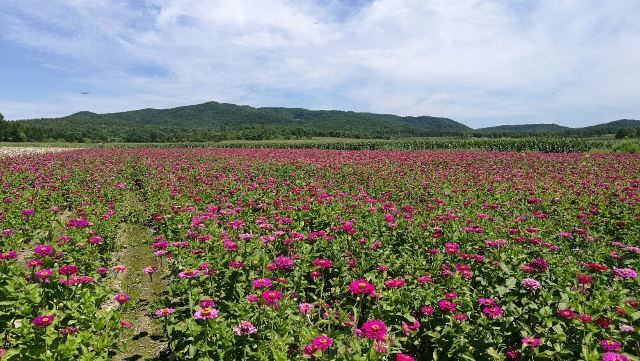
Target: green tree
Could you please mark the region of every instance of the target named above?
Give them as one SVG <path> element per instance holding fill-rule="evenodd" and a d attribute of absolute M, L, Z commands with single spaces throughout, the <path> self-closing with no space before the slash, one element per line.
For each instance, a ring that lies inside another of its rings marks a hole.
<path fill-rule="evenodd" d="M 1 112 L 0 115 L 0 122 L 4 121 L 4 116 Z"/>

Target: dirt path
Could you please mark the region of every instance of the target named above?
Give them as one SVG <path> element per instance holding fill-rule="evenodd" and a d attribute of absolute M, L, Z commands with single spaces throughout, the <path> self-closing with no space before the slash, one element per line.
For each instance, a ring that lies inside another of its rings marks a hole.
<path fill-rule="evenodd" d="M 132 194 L 130 203 L 132 216 L 130 223 L 123 224 L 117 240 L 122 248 L 119 256 L 121 265 L 126 266 L 127 270 L 117 282 L 116 287 L 129 296 L 125 318 L 133 324 L 134 336 L 124 344 L 124 351 L 114 356 L 113 360 L 155 360 L 167 344 L 162 339 L 162 331 L 161 326 L 152 320 L 154 310 L 153 305 L 154 300 L 159 297 L 165 289 L 161 279 L 161 272 L 155 273 L 153 277 L 143 272 L 144 267 L 152 266 L 160 270 L 157 258 L 153 256 L 150 246 L 153 235 L 152 230 L 143 225 L 143 220 L 148 219 L 147 210 L 137 194 Z"/>

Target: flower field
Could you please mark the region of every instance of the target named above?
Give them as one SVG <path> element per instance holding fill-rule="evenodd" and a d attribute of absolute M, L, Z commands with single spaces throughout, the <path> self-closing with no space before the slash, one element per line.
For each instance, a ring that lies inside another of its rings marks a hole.
<path fill-rule="evenodd" d="M 0 175 L 0 360 L 110 360 L 125 354 L 140 335 L 140 315 L 153 319 L 154 341 L 163 346 L 157 360 L 602 360 L 611 361 L 638 360 L 640 349 L 640 221 L 640 156 L 626 154 L 553 154 L 502 152 L 362 151 L 246 149 L 201 149 L 91 149 L 1 159 Z M 154 282 L 163 285 L 151 298 L 132 293 L 123 279 L 136 274 L 141 288 Z M 150 236 L 132 241 L 123 231 L 129 225 L 147 228 Z M 144 263 L 131 262 L 132 242 L 143 242 Z"/>

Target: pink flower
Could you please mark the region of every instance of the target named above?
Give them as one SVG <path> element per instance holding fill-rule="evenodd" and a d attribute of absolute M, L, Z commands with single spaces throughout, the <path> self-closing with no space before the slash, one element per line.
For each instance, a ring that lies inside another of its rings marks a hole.
<path fill-rule="evenodd" d="M 42 257 L 46 257 L 53 253 L 53 249 L 51 246 L 47 245 L 39 245 L 34 248 L 34 253 L 39 256 Z"/>
<path fill-rule="evenodd" d="M 119 322 L 123 328 L 128 329 L 132 327 L 132 323 L 128 321 L 124 320 L 120 320 Z"/>
<path fill-rule="evenodd" d="M 156 310 L 155 315 L 158 317 L 162 317 L 174 314 L 175 313 L 175 309 L 171 308 L 162 308 L 164 309 L 160 309 Z"/>
<path fill-rule="evenodd" d="M 576 316 L 573 310 L 569 308 L 565 309 L 559 309 L 557 312 L 558 316 L 568 319 L 572 319 Z"/>
<path fill-rule="evenodd" d="M 194 316 L 195 319 L 213 319 L 217 317 L 218 315 L 218 310 L 214 308 L 210 308 L 206 307 L 207 308 L 201 308 L 195 311 Z"/>
<path fill-rule="evenodd" d="M 200 272 L 199 270 L 195 269 L 186 269 L 186 270 L 179 273 L 178 276 L 181 278 L 193 278 L 198 276 Z"/>
<path fill-rule="evenodd" d="M 502 308 L 498 306 L 493 306 L 495 307 L 487 307 L 483 308 L 483 312 L 487 317 L 488 318 L 495 318 L 500 316 L 503 312 Z"/>
<path fill-rule="evenodd" d="M 310 315 L 310 314 L 314 307 L 314 305 L 309 303 L 300 303 L 298 306 L 299 312 L 305 315 Z"/>
<path fill-rule="evenodd" d="M 252 334 L 257 332 L 257 330 L 252 323 L 248 321 L 242 320 L 239 325 L 238 327 L 234 327 L 233 330 L 234 333 L 239 336 L 244 336 Z"/>
<path fill-rule="evenodd" d="M 612 352 L 606 352 L 606 353 L 602 355 L 601 360 L 604 361 L 630 361 L 630 359 L 624 355 Z"/>
<path fill-rule="evenodd" d="M 144 273 L 151 274 L 155 273 L 159 270 L 156 267 L 148 266 L 143 269 L 143 270 Z"/>
<path fill-rule="evenodd" d="M 272 286 L 272 281 L 268 278 L 258 278 L 260 279 L 253 280 L 252 283 L 253 287 L 256 288 L 267 288 Z"/>
<path fill-rule="evenodd" d="M 43 283 L 47 281 L 52 274 L 52 270 L 48 269 L 42 269 L 38 271 L 37 271 L 34 273 L 37 278 L 38 278 L 39 282 Z"/>
<path fill-rule="evenodd" d="M 447 311 L 451 312 L 455 311 L 456 305 L 454 302 L 444 299 L 442 301 L 441 299 L 438 303 L 439 308 L 443 311 Z"/>
<path fill-rule="evenodd" d="M 480 305 L 493 306 L 496 304 L 494 300 L 489 298 L 479 298 L 478 302 Z"/>
<path fill-rule="evenodd" d="M 59 267 L 57 272 L 62 275 L 72 275 L 78 272 L 78 267 L 74 265 L 64 265 Z"/>
<path fill-rule="evenodd" d="M 530 290 L 536 290 L 540 288 L 541 286 L 539 282 L 534 279 L 530 278 L 526 278 L 521 281 L 521 284 L 525 289 Z"/>
<path fill-rule="evenodd" d="M 278 300 L 282 298 L 282 294 L 280 292 L 272 290 L 270 290 L 262 293 L 262 298 L 266 304 L 274 304 L 278 302 Z"/>
<path fill-rule="evenodd" d="M 619 342 L 611 340 L 601 340 L 599 343 L 600 347 L 606 351 L 618 351 L 622 349 L 621 345 Z"/>
<path fill-rule="evenodd" d="M 333 266 L 333 262 L 331 260 L 327 259 L 316 259 L 313 261 L 313 265 L 317 267 L 319 267 L 325 269 L 331 268 Z"/>
<path fill-rule="evenodd" d="M 396 353 L 395 360 L 398 361 L 414 361 L 416 360 L 412 357 L 406 354 L 402 353 L 398 353 L 397 355 Z"/>
<path fill-rule="evenodd" d="M 403 279 L 389 279 L 384 282 L 385 287 L 390 288 L 397 288 L 401 287 L 405 285 L 405 280 Z"/>
<path fill-rule="evenodd" d="M 468 318 L 468 316 L 466 314 L 462 313 L 457 313 L 453 316 L 454 320 L 462 322 L 462 321 L 466 321 Z"/>
<path fill-rule="evenodd" d="M 537 347 L 541 344 L 541 340 L 536 338 L 528 337 L 526 337 L 521 340 L 524 346 L 533 348 Z"/>
<path fill-rule="evenodd" d="M 32 324 L 37 327 L 44 328 L 49 326 L 54 321 L 55 317 L 55 315 L 51 314 L 49 315 L 40 315 L 35 318 L 32 320 Z"/>
<path fill-rule="evenodd" d="M 114 301 L 115 301 L 120 304 L 122 304 L 126 303 L 129 299 L 128 295 L 127 295 L 123 293 L 119 293 L 113 297 Z"/>
<path fill-rule="evenodd" d="M 312 345 L 317 349 L 324 351 L 328 349 L 333 343 L 332 339 L 326 336 L 316 336 L 312 341 Z"/>
<path fill-rule="evenodd" d="M 364 322 L 361 328 L 362 335 L 367 338 L 382 341 L 388 333 L 387 329 L 385 325 L 382 321 L 376 320 L 371 320 Z"/>
<path fill-rule="evenodd" d="M 354 281 L 350 284 L 349 289 L 349 291 L 353 294 L 364 294 L 371 295 L 375 293 L 375 286 L 364 279 L 360 279 L 355 281 Z"/>
<path fill-rule="evenodd" d="M 624 279 L 629 279 L 637 277 L 637 273 L 634 269 L 630 268 L 624 268 L 620 269 L 618 268 L 614 268 L 613 273 L 615 277 L 626 278 Z"/>
<path fill-rule="evenodd" d="M 284 256 L 280 256 L 275 259 L 274 263 L 277 268 L 282 269 L 288 269 L 286 270 L 293 268 L 294 261 L 290 257 Z"/>
<path fill-rule="evenodd" d="M 433 307 L 429 306 L 423 306 L 419 311 L 425 315 L 431 315 L 436 310 Z"/>

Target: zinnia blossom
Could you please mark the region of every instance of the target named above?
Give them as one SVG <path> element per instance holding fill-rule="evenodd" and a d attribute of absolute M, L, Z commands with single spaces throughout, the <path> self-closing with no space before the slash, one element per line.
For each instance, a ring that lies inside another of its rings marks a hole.
<path fill-rule="evenodd" d="M 252 281 L 252 286 L 255 288 L 267 288 L 272 286 L 272 283 L 271 279 L 267 278 L 260 278 Z"/>
<path fill-rule="evenodd" d="M 59 267 L 57 272 L 62 275 L 72 275 L 78 272 L 78 267 L 74 265 L 64 265 Z"/>
<path fill-rule="evenodd" d="M 327 259 L 316 259 L 313 261 L 313 265 L 317 267 L 319 267 L 325 269 L 331 268 L 333 266 L 333 262 L 331 260 Z"/>
<path fill-rule="evenodd" d="M 371 339 L 382 341 L 388 333 L 387 329 L 385 325 L 382 321 L 376 320 L 370 320 L 363 323 L 361 328 L 361 332 L 364 337 Z"/>
<path fill-rule="evenodd" d="M 332 339 L 326 336 L 316 336 L 312 341 L 313 346 L 317 349 L 324 351 L 328 349 L 333 343 Z"/>
<path fill-rule="evenodd" d="M 162 317 L 170 315 L 175 313 L 175 309 L 171 308 L 162 308 L 164 309 L 160 309 L 156 310 L 155 315 L 158 317 Z"/>
<path fill-rule="evenodd" d="M 538 347 L 541 343 L 541 339 L 529 337 L 526 337 L 521 340 L 523 345 L 533 348 Z"/>
<path fill-rule="evenodd" d="M 397 355 L 396 353 L 395 360 L 398 361 L 415 361 L 415 359 L 409 355 L 402 353 L 398 353 Z"/>
<path fill-rule="evenodd" d="M 501 315 L 503 312 L 502 308 L 497 306 L 493 306 L 495 307 L 487 307 L 483 308 L 483 313 L 489 318 L 495 318 Z"/>
<path fill-rule="evenodd" d="M 55 318 L 55 315 L 51 314 L 49 315 L 40 315 L 35 318 L 32 320 L 32 324 L 37 327 L 43 328 L 47 327 L 52 324 Z"/>
<path fill-rule="evenodd" d="M 257 330 L 251 322 L 245 320 L 241 320 L 239 325 L 238 327 L 234 327 L 233 330 L 234 333 L 239 336 L 244 336 L 252 334 L 257 332 Z"/>
<path fill-rule="evenodd" d="M 277 291 L 270 290 L 262 293 L 262 298 L 266 304 L 272 304 L 277 303 L 278 300 L 281 299 L 282 295 L 281 293 Z"/>
<path fill-rule="evenodd" d="M 198 276 L 200 272 L 199 270 L 195 269 L 186 269 L 186 270 L 179 273 L 178 275 L 179 277 L 184 279 L 187 278 L 193 278 Z"/>
<path fill-rule="evenodd" d="M 125 303 L 129 300 L 129 296 L 124 293 L 119 293 L 113 297 L 114 301 L 115 301 L 120 304 L 124 304 Z"/>
<path fill-rule="evenodd" d="M 47 245 L 39 245 L 34 247 L 34 254 L 35 254 L 41 257 L 46 257 L 53 253 L 53 249 L 51 246 Z"/>
<path fill-rule="evenodd" d="M 445 299 L 441 300 L 438 303 L 439 308 L 443 311 L 447 311 L 452 312 L 454 311 L 456 307 L 456 303 L 453 302 Z"/>
<path fill-rule="evenodd" d="M 375 293 L 375 286 L 364 279 L 360 279 L 355 281 L 354 281 L 350 284 L 349 289 L 349 291 L 353 294 L 364 294 L 371 295 Z"/>
<path fill-rule="evenodd" d="M 611 340 L 601 340 L 599 343 L 600 347 L 606 351 L 618 351 L 622 349 L 621 345 L 619 342 Z"/>
<path fill-rule="evenodd" d="M 616 353 L 612 352 L 606 352 L 606 353 L 602 355 L 601 360 L 604 361 L 631 361 L 628 357 L 621 354 Z"/>
<path fill-rule="evenodd" d="M 634 269 L 630 268 L 624 268 L 620 269 L 618 268 L 614 268 L 613 273 L 615 277 L 618 277 L 627 279 L 631 279 L 637 277 L 637 273 Z"/>
<path fill-rule="evenodd" d="M 195 319 L 213 319 L 217 317 L 218 315 L 218 310 L 214 308 L 210 308 L 206 307 L 207 308 L 201 308 L 195 311 L 194 316 Z"/>

